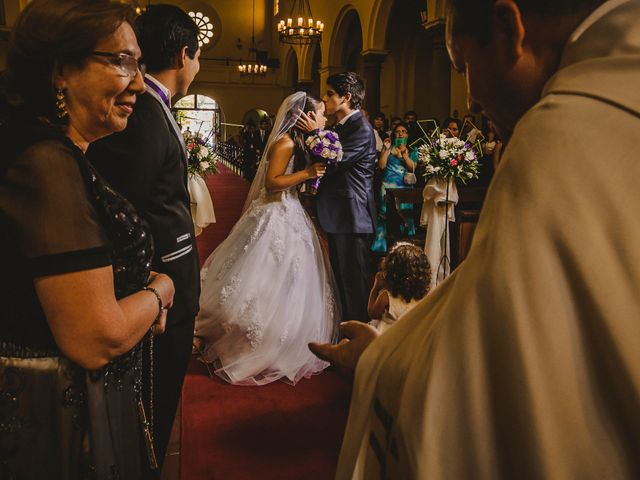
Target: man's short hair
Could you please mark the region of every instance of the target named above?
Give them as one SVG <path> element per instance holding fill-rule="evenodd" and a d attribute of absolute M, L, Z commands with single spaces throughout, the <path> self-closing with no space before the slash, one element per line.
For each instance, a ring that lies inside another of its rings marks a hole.
<path fill-rule="evenodd" d="M 491 14 L 495 0 L 447 0 L 447 9 L 455 11 L 457 15 L 453 30 L 455 34 L 470 34 L 476 36 L 481 43 L 487 43 L 491 38 Z M 552 16 L 570 13 L 589 13 L 607 0 L 514 0 L 523 13 L 531 13 L 544 16 Z"/>
<path fill-rule="evenodd" d="M 417 115 L 416 111 L 411 110 L 406 112 L 405 111 L 404 118 L 406 118 L 408 116 L 414 116 L 417 120 Z"/>
<path fill-rule="evenodd" d="M 150 5 L 146 11 L 138 17 L 136 24 L 139 31 L 138 40 L 144 60 L 150 72 L 157 72 L 177 67 L 176 62 L 176 57 L 186 45 L 188 58 L 194 59 L 199 47 L 198 40 L 199 29 L 186 12 L 176 6 L 163 4 Z"/>
<path fill-rule="evenodd" d="M 347 72 L 343 73 L 334 74 L 328 77 L 327 84 L 333 88 L 340 96 L 344 96 L 348 93 L 351 93 L 350 106 L 353 109 L 359 109 L 364 101 L 365 95 L 365 88 L 364 83 L 360 77 L 354 72 Z"/>

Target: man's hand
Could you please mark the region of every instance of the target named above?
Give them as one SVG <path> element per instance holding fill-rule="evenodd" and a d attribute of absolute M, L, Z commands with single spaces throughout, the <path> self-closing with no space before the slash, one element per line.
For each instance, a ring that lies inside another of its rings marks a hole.
<path fill-rule="evenodd" d="M 305 132 L 310 133 L 320 128 L 316 118 L 315 112 L 310 112 L 307 115 L 304 111 L 300 111 L 300 117 L 296 123 L 296 127 Z"/>
<path fill-rule="evenodd" d="M 340 324 L 339 329 L 341 335 L 345 337 L 337 344 L 321 344 L 313 342 L 309 344 L 309 348 L 315 355 L 321 359 L 329 362 L 347 376 L 353 376 L 358 361 L 362 353 L 372 341 L 380 335 L 378 331 L 372 326 L 359 321 L 348 321 Z"/>

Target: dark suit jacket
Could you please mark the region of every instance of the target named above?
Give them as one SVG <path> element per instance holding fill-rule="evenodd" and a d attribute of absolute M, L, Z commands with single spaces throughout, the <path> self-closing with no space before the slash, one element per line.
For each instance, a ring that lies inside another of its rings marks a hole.
<path fill-rule="evenodd" d="M 343 146 L 343 160 L 336 165 L 329 168 L 320 183 L 317 196 L 317 204 L 318 218 L 321 226 L 325 232 L 338 234 L 353 233 L 373 233 L 375 229 L 375 207 L 373 191 L 373 178 L 376 158 L 375 139 L 370 125 L 359 111 L 346 120 L 344 125 L 335 129 Z"/>
<path fill-rule="evenodd" d="M 150 92 L 138 96 L 126 129 L 91 144 L 86 156 L 111 185 L 133 203 L 139 213 L 150 225 L 154 242 L 153 270 L 167 274 L 172 278 L 176 291 L 173 306 L 167 319 L 168 325 L 195 317 L 198 310 L 200 285 L 199 276 L 199 265 L 187 186 L 186 158 L 179 139 L 167 116 L 163 106 Z"/>

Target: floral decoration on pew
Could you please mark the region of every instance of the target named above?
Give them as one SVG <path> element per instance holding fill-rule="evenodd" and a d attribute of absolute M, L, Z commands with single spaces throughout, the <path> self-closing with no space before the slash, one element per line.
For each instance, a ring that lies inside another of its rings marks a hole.
<path fill-rule="evenodd" d="M 189 175 L 199 175 L 204 178 L 208 175 L 217 173 L 217 158 L 211 148 L 207 147 L 207 141 L 198 133 L 192 133 L 188 131 L 183 133 L 188 155 L 188 171 Z"/>
<path fill-rule="evenodd" d="M 312 161 L 320 161 L 330 165 L 334 165 L 341 161 L 343 157 L 343 149 L 337 133 L 329 130 L 318 130 L 308 137 L 305 142 L 313 158 Z M 322 179 L 318 178 L 308 182 L 308 192 L 315 195 Z"/>

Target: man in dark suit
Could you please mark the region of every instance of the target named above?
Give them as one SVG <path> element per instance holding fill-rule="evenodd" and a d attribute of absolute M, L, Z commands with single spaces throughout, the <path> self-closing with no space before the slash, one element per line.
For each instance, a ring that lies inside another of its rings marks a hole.
<path fill-rule="evenodd" d="M 187 185 L 187 157 L 183 138 L 170 110 L 170 102 L 173 95 L 184 96 L 199 69 L 198 28 L 188 15 L 178 7 L 167 5 L 153 5 L 137 19 L 140 46 L 149 72 L 145 79 L 147 91 L 138 97 L 134 110 L 124 131 L 94 143 L 87 153 L 90 160 L 111 185 L 132 202 L 140 214 L 150 224 L 155 246 L 152 270 L 168 274 L 173 279 L 176 291 L 173 304 L 168 314 L 166 332 L 154 340 L 153 381 L 154 440 L 157 459 L 160 467 L 164 458 L 192 346 L 193 328 L 199 302 L 199 267 Z M 150 476 L 159 476 L 159 470 Z"/>
<path fill-rule="evenodd" d="M 270 124 L 269 119 L 265 117 L 260 120 L 259 125 L 259 129 L 255 133 L 256 151 L 259 162 L 264 152 L 270 133 Z"/>
<path fill-rule="evenodd" d="M 376 157 L 375 139 L 370 125 L 359 110 L 365 95 L 364 84 L 358 75 L 352 72 L 331 75 L 327 80 L 327 89 L 323 99 L 327 115 L 335 115 L 337 122 L 335 129 L 343 146 L 343 160 L 336 165 L 328 168 L 320 184 L 316 198 L 319 224 L 328 236 L 330 258 L 340 294 L 343 318 L 368 321 L 367 306 L 371 284 L 369 270 L 371 237 L 375 229 L 375 208 L 373 190 L 373 180 Z"/>

